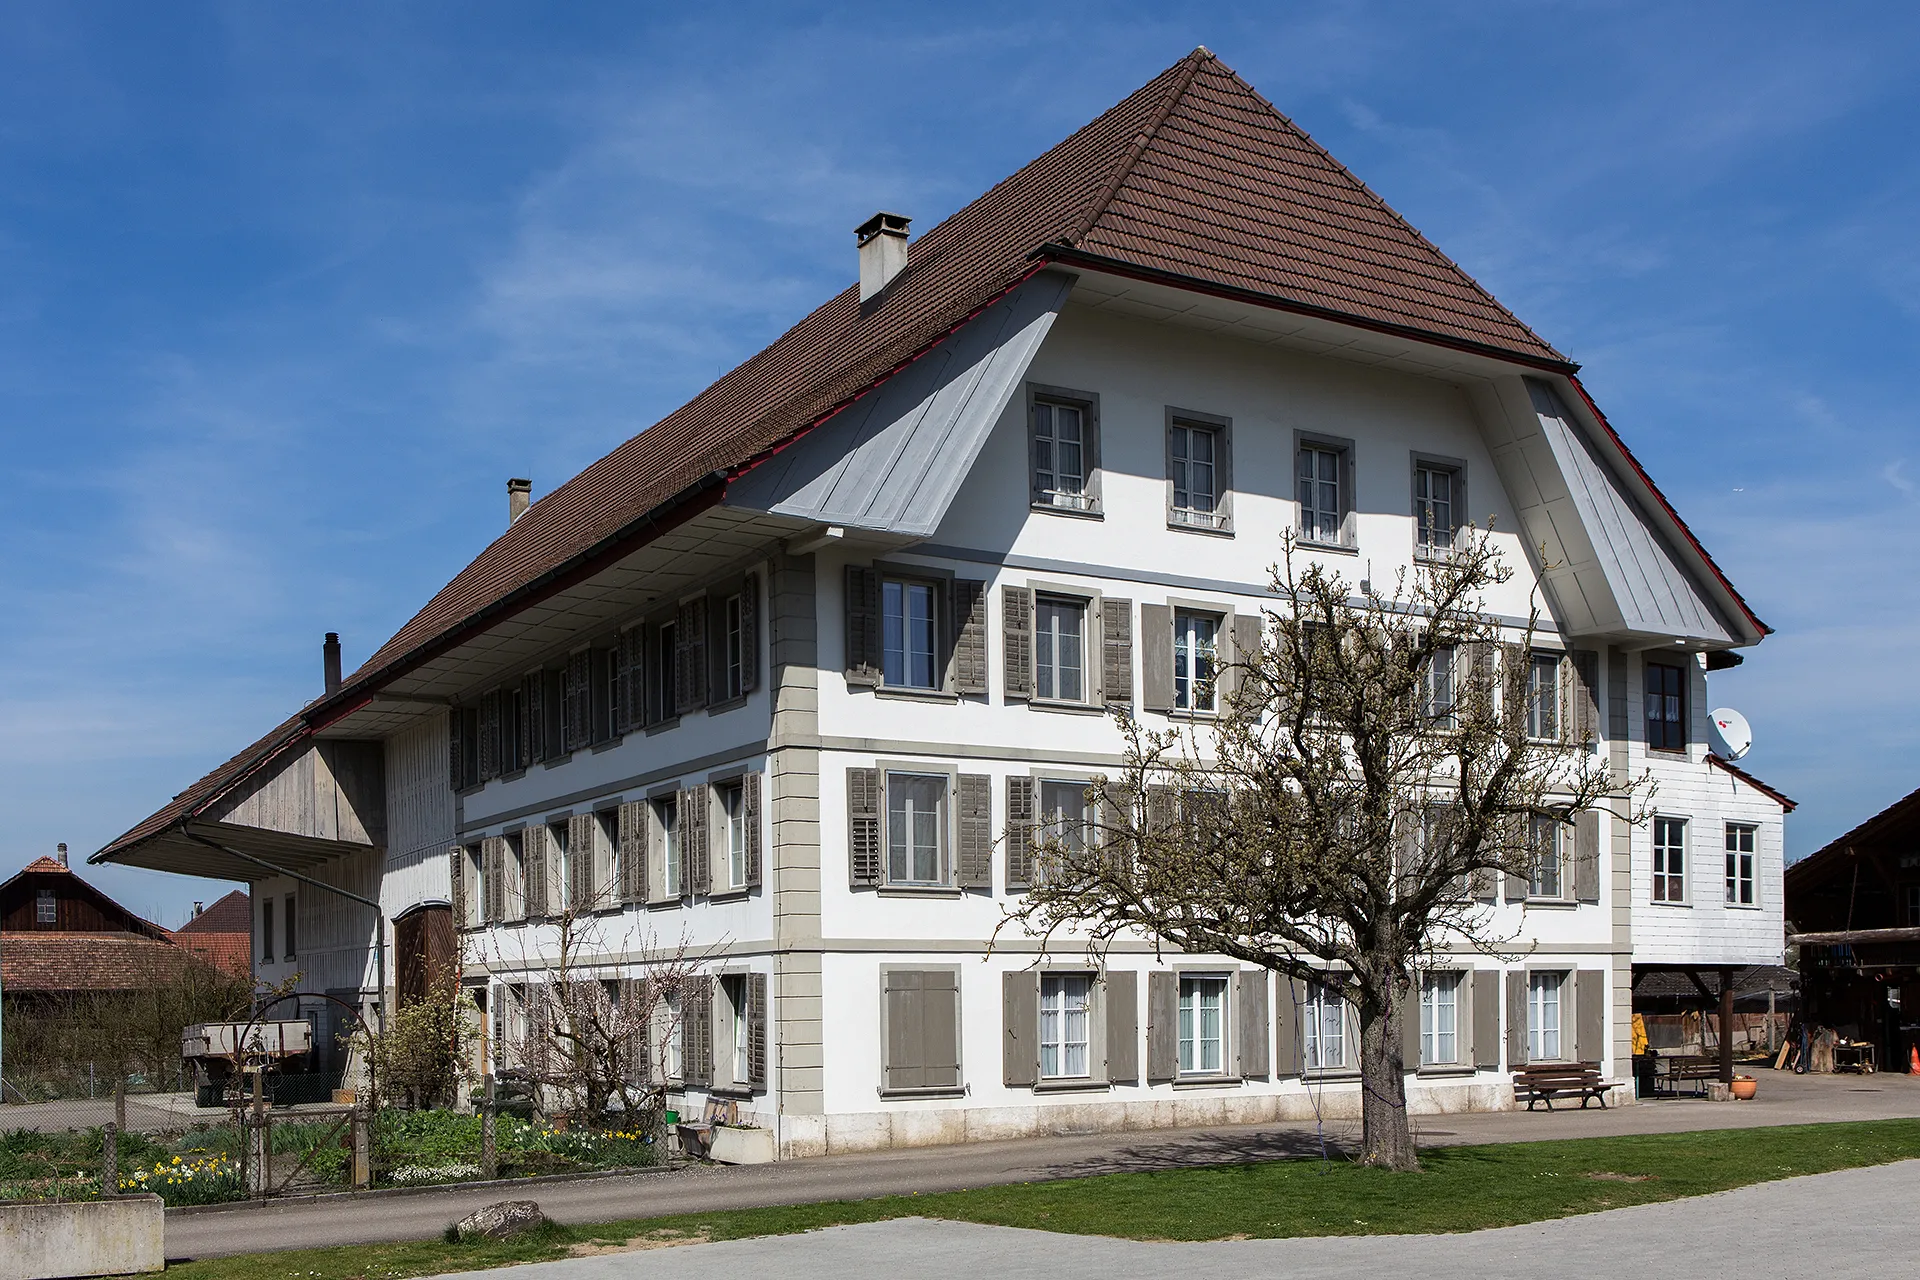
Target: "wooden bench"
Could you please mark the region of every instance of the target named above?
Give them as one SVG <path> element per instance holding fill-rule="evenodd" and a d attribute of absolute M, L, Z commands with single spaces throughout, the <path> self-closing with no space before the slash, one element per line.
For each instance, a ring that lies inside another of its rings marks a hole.
<path fill-rule="evenodd" d="M 1517 1101 L 1523 1097 L 1527 1100 L 1527 1110 L 1532 1111 L 1537 1103 L 1544 1101 L 1551 1112 L 1556 1097 L 1580 1096 L 1582 1109 L 1586 1109 L 1588 1102 L 1598 1100 L 1603 1110 L 1607 1107 L 1605 1092 L 1619 1083 L 1601 1079 L 1597 1063 L 1534 1063 L 1513 1072 L 1513 1083 Z"/>

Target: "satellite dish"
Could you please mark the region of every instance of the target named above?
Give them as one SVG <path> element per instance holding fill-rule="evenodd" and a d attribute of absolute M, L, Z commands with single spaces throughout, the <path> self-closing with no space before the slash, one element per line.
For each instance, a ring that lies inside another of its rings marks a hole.
<path fill-rule="evenodd" d="M 1724 749 L 1723 756 L 1730 761 L 1737 761 L 1751 749 L 1753 737 L 1750 726 L 1742 714 L 1730 708 L 1713 709 L 1710 714 L 1712 726 Z"/>

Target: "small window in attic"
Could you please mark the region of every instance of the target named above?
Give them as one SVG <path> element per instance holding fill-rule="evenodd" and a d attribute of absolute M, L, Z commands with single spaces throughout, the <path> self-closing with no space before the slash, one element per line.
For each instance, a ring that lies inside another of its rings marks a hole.
<path fill-rule="evenodd" d="M 51 889 L 39 889 L 36 895 L 36 924 L 48 926 L 55 925 L 58 919 L 57 898 L 55 891 Z"/>

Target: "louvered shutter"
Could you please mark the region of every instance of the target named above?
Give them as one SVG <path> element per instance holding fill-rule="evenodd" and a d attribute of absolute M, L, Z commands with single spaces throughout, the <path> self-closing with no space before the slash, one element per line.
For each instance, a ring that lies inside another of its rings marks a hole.
<path fill-rule="evenodd" d="M 1517 729 L 1525 724 L 1528 711 L 1528 695 L 1530 652 L 1524 645 L 1502 643 L 1500 647 L 1502 679 L 1502 707 L 1506 724 Z"/>
<path fill-rule="evenodd" d="M 1301 1013 L 1303 1002 L 1299 980 L 1284 974 L 1275 974 L 1277 997 L 1273 1018 L 1275 1034 L 1274 1071 L 1277 1077 L 1299 1076 L 1302 1072 Z"/>
<path fill-rule="evenodd" d="M 589 912 L 601 907 L 599 879 L 596 874 L 598 824 L 595 815 L 588 813 L 573 816 L 569 821 L 567 857 L 569 878 L 569 907 L 576 912 Z"/>
<path fill-rule="evenodd" d="M 962 774 L 958 777 L 958 855 L 955 880 L 958 887 L 992 890 L 992 828 L 991 779 L 988 775 Z"/>
<path fill-rule="evenodd" d="M 540 762 L 547 757 L 545 680 L 543 672 L 534 672 L 523 677 L 522 760 L 529 764 Z"/>
<path fill-rule="evenodd" d="M 1515 1070 L 1528 1062 L 1528 1008 L 1527 975 L 1524 970 L 1510 970 L 1505 973 L 1508 1068 Z"/>
<path fill-rule="evenodd" d="M 1521 850 L 1531 850 L 1531 821 L 1527 815 L 1507 815 L 1499 820 L 1500 837 L 1505 848 L 1508 869 L 1504 878 L 1506 901 L 1511 902 L 1523 902 L 1528 898 L 1530 883 L 1526 876 L 1514 873 L 1515 860 L 1522 857 Z"/>
<path fill-rule="evenodd" d="M 879 885 L 882 857 L 880 821 L 881 783 L 879 769 L 854 767 L 847 770 L 849 842 L 849 883 L 854 886 Z"/>
<path fill-rule="evenodd" d="M 617 664 L 619 695 L 615 710 L 616 732 L 623 734 L 643 728 L 645 720 L 644 701 L 645 677 L 644 644 L 645 627 L 634 627 L 620 633 Z"/>
<path fill-rule="evenodd" d="M 1143 674 L 1142 707 L 1149 711 L 1168 712 L 1172 710 L 1174 699 L 1172 610 L 1168 606 L 1143 604 L 1140 609 L 1140 643 Z"/>
<path fill-rule="evenodd" d="M 1023 587 L 1005 586 L 1002 593 L 1003 629 L 1003 656 L 1005 695 L 1007 699 L 1026 699 L 1032 697 L 1033 679 L 1033 599 L 1031 591 Z"/>
<path fill-rule="evenodd" d="M 1149 1082 L 1170 1081 L 1178 1075 L 1178 975 L 1172 972 L 1157 971 L 1148 973 L 1148 1014 L 1147 1053 Z"/>
<path fill-rule="evenodd" d="M 758 607 L 759 575 L 747 574 L 742 584 L 740 598 L 740 687 L 742 693 L 750 693 L 757 689 L 760 651 L 758 628 Z"/>
<path fill-rule="evenodd" d="M 1597 699 L 1599 675 L 1599 656 L 1596 650 L 1574 650 L 1570 656 L 1574 675 L 1574 691 L 1572 711 L 1573 732 L 1572 741 L 1583 744 L 1593 742 L 1598 736 L 1599 717 Z"/>
<path fill-rule="evenodd" d="M 986 615 L 986 583 L 957 579 L 952 584 L 950 667 L 949 683 L 954 692 L 965 694 L 985 694 L 988 690 Z"/>
<path fill-rule="evenodd" d="M 502 922 L 505 918 L 504 903 L 505 860 L 507 855 L 507 841 L 500 837 L 487 837 L 482 841 L 483 917 L 485 923 L 494 924 Z"/>
<path fill-rule="evenodd" d="M 449 787 L 456 792 L 467 786 L 464 774 L 464 741 L 462 708 L 455 707 L 449 710 L 448 722 L 449 734 Z"/>
<path fill-rule="evenodd" d="M 1597 904 L 1600 899 L 1599 857 L 1600 853 L 1600 815 L 1598 811 L 1589 809 L 1576 814 L 1574 826 L 1576 899 L 1583 903 Z"/>
<path fill-rule="evenodd" d="M 882 678 L 881 657 L 880 582 L 877 572 L 872 567 L 848 565 L 845 571 L 845 678 L 849 685 L 877 686 Z"/>
<path fill-rule="evenodd" d="M 620 899 L 624 903 L 644 902 L 646 895 L 647 806 L 643 800 L 622 803 L 618 812 L 619 870 Z"/>
<path fill-rule="evenodd" d="M 544 917 L 548 911 L 548 830 L 543 824 L 534 824 L 522 832 L 522 880 L 521 909 L 515 918 Z"/>
<path fill-rule="evenodd" d="M 754 973 L 747 976 L 746 984 L 748 1036 L 748 1087 L 755 1092 L 766 1091 L 768 1084 L 768 979 L 764 973 Z"/>
<path fill-rule="evenodd" d="M 1139 1078 L 1137 975 L 1132 971 L 1108 971 L 1102 977 L 1101 996 L 1106 1027 L 1106 1080 L 1119 1082 L 1136 1082 Z"/>
<path fill-rule="evenodd" d="M 651 1077 L 645 1019 L 642 1014 L 641 982 L 629 977 L 617 979 L 612 1026 L 616 1029 L 618 1050 L 624 1069 L 617 1074 L 628 1084 L 645 1087 Z"/>
<path fill-rule="evenodd" d="M 1101 659 L 1102 699 L 1107 706 L 1131 706 L 1133 702 L 1132 614 L 1132 600 L 1109 597 L 1101 601 L 1100 612 L 1102 646 Z"/>
<path fill-rule="evenodd" d="M 763 841 L 762 830 L 762 773 L 754 772 L 745 775 L 742 780 L 742 819 L 744 824 L 745 872 L 745 887 L 759 887 L 762 883 Z"/>
<path fill-rule="evenodd" d="M 479 780 L 484 781 L 497 777 L 502 772 L 500 756 L 501 722 L 500 693 L 496 690 L 482 694 L 479 706 Z"/>
<path fill-rule="evenodd" d="M 1176 794 L 1172 786 L 1156 784 L 1147 787 L 1146 822 L 1147 834 L 1153 838 L 1165 838 L 1174 828 L 1177 818 Z"/>
<path fill-rule="evenodd" d="M 1269 1075 L 1271 1068 L 1268 1052 L 1269 1040 L 1269 975 L 1265 968 L 1239 972 L 1236 977 L 1238 1001 L 1239 1033 L 1234 1045 L 1240 1062 L 1240 1074 L 1245 1077 L 1263 1078 Z"/>
<path fill-rule="evenodd" d="M 593 682 L 592 678 L 593 652 L 588 650 L 569 654 L 565 671 L 565 691 L 564 714 L 567 721 L 563 731 L 567 750 L 574 751 L 590 745 L 593 737 Z"/>
<path fill-rule="evenodd" d="M 1134 845 L 1130 832 L 1138 793 L 1109 783 L 1098 817 L 1103 829 L 1101 835 L 1103 855 L 1111 866 L 1124 875 L 1132 870 L 1131 856 Z"/>
<path fill-rule="evenodd" d="M 1003 973 L 1003 1083 L 1010 1088 L 1032 1087 L 1039 1079 L 1039 975 L 1030 969 Z"/>
<path fill-rule="evenodd" d="M 469 922 L 467 912 L 468 898 L 466 880 L 467 853 L 464 847 L 454 843 L 448 849 L 449 893 L 452 920 L 456 929 L 466 928 Z"/>
<path fill-rule="evenodd" d="M 679 807 L 683 861 L 683 885 L 690 895 L 704 895 L 711 891 L 711 863 L 709 839 L 709 817 L 708 788 L 697 785 L 680 792 Z"/>
<path fill-rule="evenodd" d="M 1006 887 L 1010 890 L 1031 888 L 1033 865 L 1034 782 L 1030 776 L 1011 775 L 1006 780 L 1007 819 L 1006 828 Z"/>
<path fill-rule="evenodd" d="M 707 602 L 703 598 L 682 603 L 679 608 L 675 628 L 676 660 L 676 715 L 704 708 L 707 704 L 708 659 L 707 654 Z"/>
<path fill-rule="evenodd" d="M 689 1087 L 706 1088 L 711 1087 L 713 1071 L 713 982 L 703 975 L 689 982 L 688 993 L 683 1005 L 683 1078 Z"/>
<path fill-rule="evenodd" d="M 705 675 L 708 705 L 718 704 L 728 698 L 729 637 L 727 621 L 728 603 L 734 596 L 733 588 L 722 588 L 707 595 L 705 608 L 706 644 L 700 659 Z"/>

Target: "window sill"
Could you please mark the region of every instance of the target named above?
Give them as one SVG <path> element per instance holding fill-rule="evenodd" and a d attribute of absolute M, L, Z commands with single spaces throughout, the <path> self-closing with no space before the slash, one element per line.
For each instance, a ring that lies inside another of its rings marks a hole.
<path fill-rule="evenodd" d="M 1100 521 L 1104 519 L 1104 512 L 1098 504 L 1088 508 L 1077 508 L 1057 505 L 1042 501 L 1036 500 L 1030 503 L 1030 510 L 1034 512 L 1087 520 Z"/>
<path fill-rule="evenodd" d="M 644 732 L 646 736 L 652 736 L 676 728 L 681 718 L 677 714 L 670 717 L 664 718 L 645 727 Z"/>
<path fill-rule="evenodd" d="M 957 693 L 939 689 L 926 689 L 880 685 L 875 687 L 874 692 L 878 697 L 898 700 L 953 704 L 957 704 L 960 699 Z"/>
<path fill-rule="evenodd" d="M 1176 1089 L 1191 1089 L 1233 1087 L 1240 1087 L 1245 1083 L 1244 1078 L 1238 1075 L 1212 1075 L 1210 1076 L 1184 1076 L 1176 1078 L 1172 1083 Z"/>
<path fill-rule="evenodd" d="M 1081 702 L 1036 698 L 1028 698 L 1028 705 L 1035 710 L 1074 715 L 1091 715 L 1104 716 L 1107 710 L 1104 706 Z"/>
<path fill-rule="evenodd" d="M 1744 903 L 1728 902 L 1724 904 L 1727 909 L 1739 911 L 1760 911 L 1764 909 L 1761 903 Z"/>
<path fill-rule="evenodd" d="M 676 896 L 648 900 L 644 905 L 650 910 L 673 908 L 680 908 L 685 902 L 684 897 Z"/>
<path fill-rule="evenodd" d="M 707 896 L 709 901 L 723 902 L 743 900 L 750 897 L 753 886 L 717 888 L 710 890 Z"/>
<path fill-rule="evenodd" d="M 1357 1082 L 1362 1078 L 1359 1068 L 1340 1067 L 1326 1070 L 1308 1070 L 1300 1073 L 1300 1078 L 1304 1081 L 1319 1083 L 1332 1083 Z"/>
<path fill-rule="evenodd" d="M 1309 551 L 1355 556 L 1360 554 L 1357 546 L 1344 543 L 1331 543 L 1298 537 L 1295 544 L 1301 549 Z"/>
<path fill-rule="evenodd" d="M 1576 901 L 1558 897 L 1550 898 L 1536 898 L 1530 897 L 1525 899 L 1523 905 L 1531 909 L 1541 908 L 1548 909 L 1572 909 L 1581 905 Z"/>
<path fill-rule="evenodd" d="M 1477 1073 L 1477 1068 L 1471 1065 L 1455 1063 L 1453 1064 L 1432 1064 L 1419 1066 L 1413 1073 L 1418 1079 L 1439 1079 L 1471 1077 Z"/>
<path fill-rule="evenodd" d="M 1658 908 L 1691 909 L 1694 904 L 1690 901 L 1678 901 L 1656 900 L 1648 899 L 1647 905 Z"/>
<path fill-rule="evenodd" d="M 1169 518 L 1166 523 L 1167 530 L 1230 539 L 1234 537 L 1234 530 L 1231 522 L 1221 525 L 1214 525 L 1191 523 Z"/>
<path fill-rule="evenodd" d="M 1032 1086 L 1033 1092 L 1040 1094 L 1083 1093 L 1092 1092 L 1109 1092 L 1111 1088 L 1110 1081 L 1090 1078 L 1079 1078 L 1043 1079 Z"/>
<path fill-rule="evenodd" d="M 719 715 L 746 705 L 749 697 L 745 692 L 721 701 L 710 704 L 706 709 L 708 716 Z"/>
<path fill-rule="evenodd" d="M 708 1092 L 713 1096 L 745 1100 L 751 1099 L 764 1090 L 757 1090 L 751 1085 L 727 1084 L 715 1084 L 709 1087 Z"/>
<path fill-rule="evenodd" d="M 1414 560 L 1417 565 L 1431 567 L 1441 567 L 1449 565 L 1463 554 L 1459 549 L 1438 550 L 1428 547 L 1415 547 Z"/>
<path fill-rule="evenodd" d="M 528 771 L 526 767 L 522 767 L 500 775 L 496 780 L 503 783 L 515 781 L 524 778 Z"/>
<path fill-rule="evenodd" d="M 958 1098 L 967 1096 L 968 1090 L 965 1084 L 954 1086 L 906 1089 L 888 1089 L 883 1087 L 876 1090 L 877 1095 L 883 1099 L 897 1100 L 927 1098 Z"/>
<path fill-rule="evenodd" d="M 567 764 L 573 757 L 572 751 L 548 758 L 542 762 L 542 768 L 551 770 Z"/>
<path fill-rule="evenodd" d="M 943 885 L 927 885 L 923 886 L 883 884 L 877 887 L 876 892 L 881 897 L 918 898 L 934 897 L 941 898 L 959 898 L 964 896 L 966 890 L 957 886 Z"/>
<path fill-rule="evenodd" d="M 623 741 L 623 735 L 616 734 L 591 745 L 590 750 L 592 754 L 598 754 L 620 746 Z"/>
<path fill-rule="evenodd" d="M 1169 719 L 1199 722 L 1209 722 L 1217 719 L 1220 713 L 1218 710 L 1198 710 L 1170 709 L 1165 712 Z"/>

